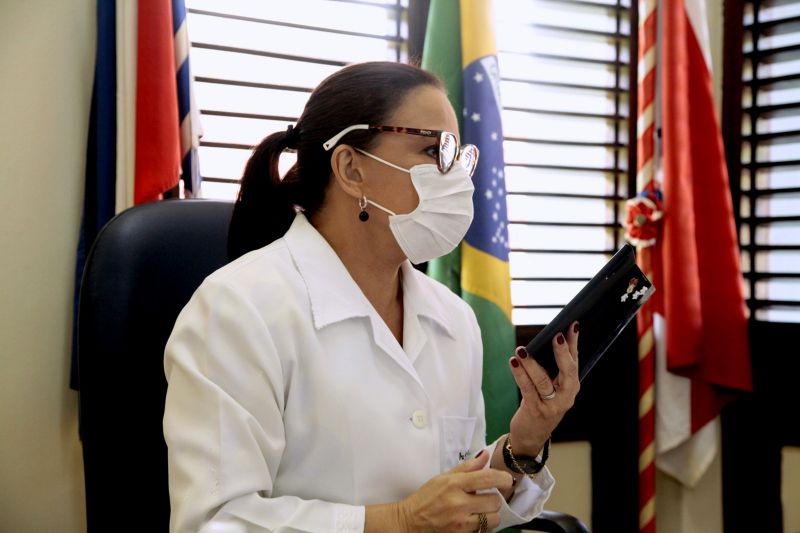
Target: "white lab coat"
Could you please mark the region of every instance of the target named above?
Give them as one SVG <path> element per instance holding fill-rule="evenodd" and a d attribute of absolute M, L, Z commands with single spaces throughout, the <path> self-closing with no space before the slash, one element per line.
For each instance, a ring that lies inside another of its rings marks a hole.
<path fill-rule="evenodd" d="M 471 308 L 442 285 L 414 269 L 407 260 L 403 265 L 404 321 L 402 347 L 348 273 L 336 253 L 302 214 L 298 214 L 286 236 L 219 269 L 203 282 L 179 316 L 166 347 L 165 368 L 168 385 L 163 429 L 168 448 L 172 532 L 363 532 L 366 505 L 402 500 L 430 479 L 485 448 L 484 404 L 481 392 L 482 350 L 479 328 Z M 502 527 L 520 523 L 540 513 L 555 481 L 546 469 L 532 482 L 524 475 L 510 503 L 501 508 Z"/>

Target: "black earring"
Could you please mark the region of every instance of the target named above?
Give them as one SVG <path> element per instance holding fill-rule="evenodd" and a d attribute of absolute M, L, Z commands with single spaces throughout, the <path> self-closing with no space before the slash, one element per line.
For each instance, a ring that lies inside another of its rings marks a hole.
<path fill-rule="evenodd" d="M 362 222 L 366 222 L 369 218 L 369 214 L 366 210 L 367 204 L 367 200 L 365 196 L 362 196 L 359 200 L 359 206 L 361 210 L 358 216 Z"/>

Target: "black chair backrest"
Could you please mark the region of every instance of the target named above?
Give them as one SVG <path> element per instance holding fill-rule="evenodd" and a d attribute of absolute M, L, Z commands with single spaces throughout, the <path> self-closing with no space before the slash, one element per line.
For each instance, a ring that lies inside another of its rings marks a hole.
<path fill-rule="evenodd" d="M 130 530 L 154 532 L 168 530 L 169 510 L 166 445 L 163 437 L 162 424 L 166 385 L 163 368 L 164 347 L 180 311 L 206 276 L 226 263 L 226 241 L 233 203 L 207 200 L 169 200 L 145 204 L 124 211 L 109 222 L 98 236 L 88 257 L 81 288 L 78 316 L 78 365 L 80 376 L 80 427 L 84 461 L 88 532 Z"/>

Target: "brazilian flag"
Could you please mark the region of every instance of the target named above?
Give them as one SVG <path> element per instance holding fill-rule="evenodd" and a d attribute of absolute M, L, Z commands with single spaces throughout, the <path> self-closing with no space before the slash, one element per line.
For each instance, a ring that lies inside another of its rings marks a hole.
<path fill-rule="evenodd" d="M 460 246 L 448 255 L 430 262 L 428 266 L 428 274 L 446 285 L 468 302 L 475 312 L 483 337 L 483 391 L 486 409 L 487 442 L 491 442 L 508 430 L 510 420 L 518 406 L 517 388 L 507 362 L 515 347 L 515 334 L 511 319 L 508 225 L 505 194 L 503 144 L 497 55 L 492 24 L 491 4 L 489 0 L 432 0 L 430 8 L 422 62 L 423 68 L 436 74 L 444 81 L 451 102 L 459 119 L 461 142 L 475 144 L 481 150 L 478 165 L 473 177 L 475 214 L 473 222 Z"/>

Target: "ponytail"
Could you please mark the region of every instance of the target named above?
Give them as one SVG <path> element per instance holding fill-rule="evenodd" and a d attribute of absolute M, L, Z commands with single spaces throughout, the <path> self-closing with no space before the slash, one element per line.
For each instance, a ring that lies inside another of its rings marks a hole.
<path fill-rule="evenodd" d="M 278 167 L 280 155 L 293 139 L 293 134 L 289 131 L 272 133 L 261 141 L 246 164 L 237 200 L 234 206 L 228 234 L 227 251 L 229 260 L 233 260 L 248 252 L 262 247 L 283 236 L 293 221 L 295 214 L 294 204 L 287 196 L 287 187 L 282 187 Z"/>
<path fill-rule="evenodd" d="M 427 85 L 444 89 L 440 80 L 433 75 L 416 67 L 396 62 L 368 62 L 348 66 L 334 73 L 320 83 L 310 96 L 296 126 L 267 136 L 255 149 L 246 166 L 233 212 L 228 235 L 228 258 L 233 260 L 248 252 L 265 246 L 284 235 L 291 225 L 296 213 L 295 205 L 299 207 L 311 218 L 322 207 L 331 174 L 331 154 L 323 149 L 323 143 L 343 129 L 354 124 L 380 124 L 396 110 L 408 92 L 417 87 Z M 345 135 L 340 141 L 356 148 L 369 149 L 375 140 L 375 132 L 356 130 Z M 297 150 L 297 161 L 281 181 L 278 166 L 280 155 L 287 148 Z"/>

